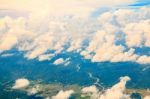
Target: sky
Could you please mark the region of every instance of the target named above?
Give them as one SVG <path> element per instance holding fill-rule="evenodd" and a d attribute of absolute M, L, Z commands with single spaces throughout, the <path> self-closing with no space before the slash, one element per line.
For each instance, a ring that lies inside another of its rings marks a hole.
<path fill-rule="evenodd" d="M 105 8 L 106 9 L 114 9 L 123 7 L 126 8 L 131 8 L 145 6 L 149 6 L 150 3 L 149 0 L 113 0 L 115 1 L 109 0 L 93 0 L 95 1 L 89 0 L 60 0 L 62 1 L 56 0 L 20 0 L 1 0 L 0 3 L 1 14 L 7 15 L 8 14 L 12 15 L 17 16 L 16 14 L 21 15 L 21 14 L 25 16 L 25 14 L 33 13 L 37 14 L 46 14 L 48 13 L 55 16 L 71 15 L 75 15 L 79 17 L 79 16 L 81 17 L 89 15 L 92 13 L 97 12 L 103 12 Z M 95 13 L 98 14 L 100 13 Z"/>
<path fill-rule="evenodd" d="M 150 1 L 148 0 L 139 0 L 135 3 L 130 5 L 133 6 L 149 6 L 150 5 Z"/>

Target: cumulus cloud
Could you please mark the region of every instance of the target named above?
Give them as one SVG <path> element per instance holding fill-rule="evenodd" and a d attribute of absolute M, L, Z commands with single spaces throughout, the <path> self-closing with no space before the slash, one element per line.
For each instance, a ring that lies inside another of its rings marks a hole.
<path fill-rule="evenodd" d="M 0 19 L 0 24 L 2 25 L 2 29 L 0 29 L 1 30 L 0 35 L 0 39 L 1 37 L 0 42 L 0 50 L 5 51 L 5 50 L 9 50 L 14 47 L 14 46 L 18 44 L 18 42 L 19 42 L 24 39 L 26 39 L 26 37 L 30 36 L 31 33 L 25 29 L 26 18 L 25 20 L 25 18 L 21 18 L 21 17 L 17 19 L 13 19 L 10 17 L 7 16 L 2 19 Z"/>
<path fill-rule="evenodd" d="M 102 45 L 95 51 L 95 55 L 92 57 L 92 61 L 95 62 L 102 62 L 107 61 L 116 62 L 123 61 L 121 62 L 128 61 L 136 61 L 136 60 L 138 57 L 139 56 L 134 53 L 135 49 L 132 48 L 127 51 L 125 51 L 125 47 L 121 45 L 116 45 L 109 43 L 103 43 L 103 45 Z"/>
<path fill-rule="evenodd" d="M 64 64 L 66 67 L 69 63 L 70 65 L 70 60 L 69 62 L 70 58 L 65 59 L 65 61 L 63 58 L 59 58 L 52 63 L 56 65 Z"/>
<path fill-rule="evenodd" d="M 150 96 L 146 96 L 142 99 L 150 99 Z"/>
<path fill-rule="evenodd" d="M 127 81 L 131 80 L 130 79 L 129 77 L 121 77 L 120 80 L 120 82 L 115 85 L 111 88 L 106 90 L 105 93 L 100 96 L 99 99 L 130 99 L 129 95 L 124 94 L 123 92 L 125 91 L 126 87 L 125 86 Z"/>
<path fill-rule="evenodd" d="M 14 86 L 11 88 L 16 89 L 20 89 L 26 87 L 30 84 L 29 80 L 24 78 L 19 78 L 21 79 L 17 79 L 15 82 Z"/>
<path fill-rule="evenodd" d="M 113 62 L 124 61 L 122 62 L 127 61 L 136 61 L 136 60 L 138 56 L 139 55 L 134 54 L 135 49 L 131 49 L 133 48 L 129 49 L 127 52 L 121 53 L 120 53 L 114 56 L 111 60 Z M 139 62 L 138 61 L 138 63 L 139 63 Z"/>
<path fill-rule="evenodd" d="M 96 99 L 98 96 L 98 90 L 96 86 L 95 85 L 91 85 L 93 86 L 86 87 L 81 90 L 81 94 L 82 92 L 81 97 L 89 96 L 93 99 L 95 98 Z"/>
<path fill-rule="evenodd" d="M 40 55 L 38 58 L 39 61 L 49 60 L 55 55 L 53 54 L 43 54 L 45 55 Z"/>
<path fill-rule="evenodd" d="M 95 85 L 91 85 L 93 86 L 85 87 L 80 91 L 82 92 L 81 96 L 83 97 L 88 95 L 89 96 L 94 97 L 98 94 L 98 90 Z"/>
<path fill-rule="evenodd" d="M 1 50 L 8 50 L 12 48 L 14 44 L 15 45 L 17 42 L 17 37 L 16 39 L 15 35 L 11 35 L 7 34 L 9 35 L 4 35 L 6 36 L 1 38 L 2 41 L 0 45 Z"/>
<path fill-rule="evenodd" d="M 61 90 L 61 92 L 60 90 L 56 96 L 52 96 L 52 99 L 69 99 L 69 97 L 75 92 L 73 90 L 69 90 L 65 91 Z"/>
<path fill-rule="evenodd" d="M 101 46 L 97 51 L 96 49 L 96 53 L 93 57 L 92 60 L 93 62 L 97 62 L 101 61 L 101 62 L 105 61 L 109 61 L 110 60 L 117 54 L 122 52 L 123 48 L 122 46 L 118 46 L 112 45 L 105 43 L 107 44 L 103 44 L 102 48 Z"/>
<path fill-rule="evenodd" d="M 137 60 L 137 62 L 142 64 L 146 64 L 150 63 L 150 56 L 142 55 L 144 56 L 140 56 Z"/>
<path fill-rule="evenodd" d="M 118 10 L 113 13 L 111 12 L 107 12 L 101 15 L 98 19 L 101 24 L 103 24 L 100 29 L 96 32 L 90 41 L 88 47 L 87 45 L 86 50 L 81 52 L 80 54 L 84 56 L 85 58 L 89 58 L 94 62 L 98 62 L 109 61 L 113 62 L 126 61 L 132 61 L 137 62 L 141 64 L 143 64 L 142 61 L 138 61 L 140 60 L 142 56 L 137 55 L 135 52 L 134 46 L 135 47 L 144 47 L 142 46 L 149 47 L 149 40 L 149 28 L 148 28 L 150 24 L 149 21 L 149 17 L 150 17 L 148 12 L 149 10 L 149 8 L 142 8 L 136 11 L 128 9 L 122 9 Z M 148 63 L 149 57 L 150 56 L 146 56 L 145 59 L 146 59 L 145 64 Z M 142 16 L 140 15 L 141 11 L 144 11 L 145 14 Z M 94 52 L 93 56 L 92 54 L 91 56 L 91 52 Z M 121 42 L 120 44 L 116 44 L 116 43 Z M 137 16 L 136 18 L 133 16 Z M 128 46 L 124 46 L 124 44 L 126 45 Z"/>
<path fill-rule="evenodd" d="M 149 42 L 150 36 L 150 28 L 149 30 L 150 24 L 150 20 L 144 20 L 144 21 L 142 20 L 138 22 L 135 22 L 127 24 L 126 25 L 124 30 L 126 34 L 126 42 L 129 47 L 137 47 L 142 46 L 146 45 L 144 46 L 150 47 L 149 44 L 150 40 Z M 134 39 L 133 37 L 134 35 Z"/>
<path fill-rule="evenodd" d="M 127 76 L 123 77 L 121 77 L 120 80 L 120 82 L 116 84 L 109 89 L 104 90 L 104 92 L 98 91 L 98 89 L 94 86 L 86 87 L 82 89 L 82 93 L 93 93 L 89 96 L 91 96 L 91 99 L 130 99 L 130 95 L 125 94 L 124 92 L 126 88 L 125 86 L 127 81 L 128 81 L 131 79 Z"/>
<path fill-rule="evenodd" d="M 67 51 L 70 52 L 75 50 L 80 51 L 80 49 L 82 46 L 82 41 L 84 41 L 80 38 L 76 39 L 74 39 L 71 43 L 69 49 L 68 47 Z"/>
<path fill-rule="evenodd" d="M 105 12 L 97 18 L 89 18 L 91 17 L 82 18 L 67 16 L 59 17 L 54 15 L 50 16 L 44 15 L 38 18 L 36 15 L 30 16 L 27 18 L 24 17 L 16 18 L 15 19 L 7 16 L 0 19 L 0 52 L 1 52 L 14 48 L 19 51 L 24 51 L 24 56 L 28 59 L 33 59 L 37 58 L 40 61 L 49 60 L 57 54 L 64 52 L 70 52 L 74 51 L 81 54 L 84 58 L 89 59 L 93 62 L 102 62 L 107 61 L 114 62 L 129 61 L 136 62 L 142 64 L 148 64 L 150 56 L 146 55 L 137 54 L 135 50 L 138 48 L 150 47 L 150 34 L 149 30 L 150 24 L 150 13 L 149 15 L 150 8 L 146 7 L 138 9 L 120 9 L 118 10 Z M 76 1 L 72 0 L 72 3 L 76 4 L 83 5 L 83 1 Z M 84 1 L 88 4 L 92 6 L 91 1 Z M 95 0 L 93 5 L 97 4 Z M 125 2 L 123 1 L 115 1 L 118 2 Z M 55 51 L 52 53 L 48 51 Z M 27 2 L 29 1 L 24 1 Z"/>
<path fill-rule="evenodd" d="M 60 59 L 55 60 L 53 64 L 57 65 L 62 64 L 66 61 L 62 58 L 58 58 Z"/>
<path fill-rule="evenodd" d="M 93 86 L 86 87 L 82 89 L 82 93 L 94 93 L 98 91 L 96 87 L 96 86 L 93 85 Z"/>

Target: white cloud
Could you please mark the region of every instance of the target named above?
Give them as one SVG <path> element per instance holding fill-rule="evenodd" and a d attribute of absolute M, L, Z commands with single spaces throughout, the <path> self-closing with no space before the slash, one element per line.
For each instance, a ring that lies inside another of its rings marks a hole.
<path fill-rule="evenodd" d="M 29 59 L 33 59 L 43 54 L 47 51 L 47 48 L 45 47 L 39 47 L 37 48 L 36 48 L 32 51 L 28 53 L 27 53 L 25 57 L 27 57 Z"/>
<path fill-rule="evenodd" d="M 98 19 L 101 24 L 103 24 L 99 30 L 97 31 L 99 32 L 95 32 L 94 35 L 90 41 L 88 46 L 87 46 L 86 50 L 81 52 L 80 54 L 84 56 L 85 58 L 89 58 L 94 62 L 98 62 L 109 61 L 113 62 L 128 61 L 133 61 L 143 64 L 144 62 L 143 63 L 137 60 L 141 59 L 139 55 L 137 55 L 132 47 L 139 47 L 146 46 L 148 47 L 150 41 L 149 36 L 150 31 L 148 27 L 149 27 L 150 24 L 149 19 L 150 15 L 148 14 L 149 8 L 142 8 L 135 11 L 130 9 L 126 10 L 127 9 L 122 10 L 118 10 L 114 12 L 107 12 L 101 15 Z M 120 42 L 121 45 L 116 45 L 117 42 L 124 41 L 124 39 L 127 46 L 128 47 L 123 46 Z M 149 56 L 145 57 L 146 60 L 144 64 L 149 63 Z M 144 14 L 145 15 L 140 15 L 140 12 L 141 14 L 143 10 Z M 94 52 L 95 54 L 94 53 L 91 57 L 91 52 Z M 130 48 L 129 50 L 127 49 Z M 136 19 L 135 17 L 136 15 Z"/>
<path fill-rule="evenodd" d="M 49 60 L 55 55 L 53 54 L 43 54 L 45 55 L 40 55 L 38 58 L 39 61 Z"/>
<path fill-rule="evenodd" d="M 3 29 L 0 33 L 0 39 L 1 37 L 0 42 L 0 50 L 5 51 L 5 50 L 9 50 L 14 47 L 14 46 L 18 44 L 18 42 L 19 42 L 24 39 L 26 39 L 26 37 L 30 36 L 30 32 L 25 29 L 26 18 L 25 20 L 25 18 L 21 18 L 21 17 L 17 19 L 13 19 L 10 17 L 7 16 L 5 17 L 0 20 L 0 24 L 3 25 Z"/>
<path fill-rule="evenodd" d="M 98 94 L 98 90 L 96 86 L 95 85 L 91 85 L 93 86 L 85 87 L 81 90 L 81 97 L 90 96 L 92 98 L 90 99 L 95 99 L 93 98 L 97 99 Z"/>
<path fill-rule="evenodd" d="M 143 8 L 132 10 L 134 9 L 121 9 L 114 11 L 105 12 L 97 18 L 94 19 L 89 17 L 85 18 L 69 17 L 65 17 L 45 16 L 37 18 L 33 18 L 37 16 L 36 15 L 32 17 L 26 18 L 12 18 L 7 16 L 0 19 L 0 51 L 2 52 L 6 50 L 11 50 L 13 47 L 20 51 L 22 51 L 26 54 L 24 56 L 28 59 L 33 59 L 37 58 L 41 61 L 44 60 L 49 59 L 49 51 L 52 50 L 55 52 L 52 54 L 58 54 L 64 51 L 74 51 L 78 53 L 88 59 L 91 59 L 91 61 L 96 62 L 111 61 L 109 62 L 131 61 L 141 63 L 143 58 L 140 58 L 144 55 L 137 55 L 133 48 L 134 47 L 149 47 L 150 43 L 150 31 L 149 33 L 150 19 L 149 21 L 150 16 L 149 12 L 150 10 L 147 6 Z M 144 60 L 148 60 L 143 64 L 147 64 L 150 56 L 146 56 Z M 76 1 L 79 2 L 84 2 L 82 1 Z M 91 1 L 89 0 L 89 4 Z M 120 1 L 115 1 L 118 2 Z M 143 13 L 145 14 L 140 14 Z"/>
<path fill-rule="evenodd" d="M 53 64 L 57 65 L 64 64 L 64 66 L 66 66 L 70 64 L 70 60 L 69 62 L 70 58 L 65 59 L 61 58 L 56 59 L 53 63 Z"/>
<path fill-rule="evenodd" d="M 69 98 L 71 95 L 72 94 L 75 92 L 73 90 L 69 90 L 65 91 L 61 90 L 61 92 L 60 90 L 56 96 L 52 96 L 52 99 L 69 99 Z"/>
<path fill-rule="evenodd" d="M 87 51 L 81 51 L 80 54 L 82 57 L 83 55 L 85 59 L 91 59 L 92 58 L 92 54 L 91 56 L 90 53 Z"/>
<path fill-rule="evenodd" d="M 123 53 L 123 52 L 116 55 L 111 59 L 111 63 L 112 62 L 124 61 L 122 62 L 126 61 L 136 61 L 136 60 L 138 57 L 138 55 L 134 54 L 134 52 L 135 50 L 131 48 L 132 49 L 130 49 L 126 52 Z"/>
<path fill-rule="evenodd" d="M 16 89 L 20 89 L 26 87 L 30 84 L 29 80 L 24 78 L 20 78 L 22 79 L 17 79 L 15 82 L 14 86 L 11 88 Z"/>
<path fill-rule="evenodd" d="M 146 64 L 150 63 L 150 56 L 142 55 L 144 56 L 140 56 L 137 60 L 137 62 L 142 64 Z"/>
<path fill-rule="evenodd" d="M 106 32 L 102 30 L 98 30 L 94 35 L 89 43 L 89 46 L 85 49 L 89 52 L 95 51 L 98 47 L 98 46 L 102 45 L 105 41 L 105 36 L 108 34 Z"/>
<path fill-rule="evenodd" d="M 57 65 L 62 64 L 66 61 L 62 58 L 58 58 L 60 59 L 55 60 L 53 64 Z"/>
<path fill-rule="evenodd" d="M 98 91 L 96 87 L 96 86 L 93 85 L 93 86 L 86 87 L 82 89 L 82 93 L 96 93 Z"/>
<path fill-rule="evenodd" d="M 32 44 L 29 44 L 25 47 L 31 47 L 30 50 L 26 55 L 27 58 L 32 59 L 33 59 L 39 56 L 40 55 L 44 54 L 52 45 L 54 37 L 52 36 L 50 36 L 52 35 L 48 33 L 46 34 L 38 35 L 35 39 L 34 37 Z"/>
<path fill-rule="evenodd" d="M 124 92 L 126 88 L 125 86 L 127 81 L 131 80 L 130 79 L 129 77 L 121 77 L 120 80 L 120 82 L 115 85 L 111 88 L 106 90 L 104 94 L 100 95 L 99 99 L 130 99 L 129 95 L 124 94 Z"/>
<path fill-rule="evenodd" d="M 106 43 L 107 44 L 104 43 L 100 48 L 96 50 L 96 54 L 93 56 L 92 60 L 93 62 L 97 62 L 102 61 L 100 62 L 109 61 L 115 56 L 119 53 L 122 53 L 123 49 L 123 47 L 121 46 L 117 46 Z"/>
<path fill-rule="evenodd" d="M 82 43 L 83 39 L 81 38 L 77 38 L 79 39 L 73 39 L 70 46 L 67 50 L 69 52 L 76 50 L 80 50 L 81 46 L 82 48 Z"/>
<path fill-rule="evenodd" d="M 150 25 L 150 20 L 144 20 L 143 22 L 143 20 L 139 22 L 126 24 L 124 31 L 126 34 L 126 42 L 129 47 L 136 47 L 143 46 L 143 44 L 148 47 L 150 47 L 149 45 L 150 41 L 150 27 L 149 29 Z"/>
<path fill-rule="evenodd" d="M 17 37 L 14 35 L 8 34 L 6 35 L 1 38 L 0 49 L 3 50 L 8 50 L 12 48 L 17 42 Z"/>
<path fill-rule="evenodd" d="M 142 99 L 150 99 L 150 96 L 146 96 Z"/>
<path fill-rule="evenodd" d="M 130 95 L 125 94 L 124 92 L 126 88 L 125 86 L 127 81 L 128 81 L 131 79 L 127 76 L 123 77 L 121 77 L 120 80 L 120 82 L 119 82 L 113 86 L 109 89 L 103 90 L 103 92 L 99 91 L 98 90 L 95 86 L 86 87 L 82 89 L 82 92 L 85 93 L 92 93 L 90 94 L 86 94 L 92 98 L 90 99 L 130 99 Z"/>

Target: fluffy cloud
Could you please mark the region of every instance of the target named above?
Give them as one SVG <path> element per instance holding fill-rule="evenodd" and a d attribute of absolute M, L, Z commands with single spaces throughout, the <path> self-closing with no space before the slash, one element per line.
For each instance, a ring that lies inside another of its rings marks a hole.
<path fill-rule="evenodd" d="M 69 52 L 76 50 L 78 50 L 79 51 L 82 46 L 82 41 L 84 41 L 80 38 L 76 39 L 74 39 L 71 43 L 69 48 L 66 50 Z"/>
<path fill-rule="evenodd" d="M 93 86 L 86 87 L 81 90 L 82 94 L 81 93 L 81 97 L 90 96 L 92 98 L 90 99 L 95 99 L 93 98 L 97 99 L 98 97 L 98 90 L 95 85 L 91 85 Z"/>
<path fill-rule="evenodd" d="M 68 58 L 64 60 L 63 58 L 60 58 L 56 60 L 52 63 L 56 65 L 64 64 L 66 66 L 71 63 L 70 62 L 69 60 L 71 59 Z"/>
<path fill-rule="evenodd" d="M 137 62 L 142 64 L 146 64 L 150 63 L 150 56 L 142 55 L 144 56 L 140 56 L 137 60 Z"/>
<path fill-rule="evenodd" d="M 102 61 L 103 62 L 104 61 L 108 61 L 112 59 L 116 54 L 121 53 L 121 52 L 123 49 L 123 47 L 122 46 L 118 46 L 112 45 L 105 43 L 107 44 L 104 43 L 100 48 L 96 50 L 96 54 L 93 56 L 92 60 L 93 62 L 97 62 Z"/>
<path fill-rule="evenodd" d="M 73 90 L 69 90 L 65 91 L 61 90 L 61 92 L 60 90 L 56 96 L 52 96 L 52 99 L 69 99 L 69 98 L 71 95 L 72 94 L 75 92 Z"/>
<path fill-rule="evenodd" d="M 125 86 L 127 81 L 131 80 L 130 79 L 129 77 L 121 77 L 120 80 L 120 82 L 115 85 L 110 89 L 107 89 L 104 94 L 103 94 L 98 98 L 101 99 L 130 99 L 129 95 L 124 94 L 123 92 L 125 91 L 126 87 Z"/>
<path fill-rule="evenodd" d="M 130 95 L 124 94 L 124 92 L 126 88 L 125 86 L 127 81 L 128 81 L 131 79 L 127 76 L 123 77 L 121 77 L 120 80 L 120 82 L 116 84 L 109 89 L 107 89 L 103 92 L 100 91 L 100 93 L 95 86 L 86 87 L 82 89 L 82 92 L 85 93 L 93 93 L 90 95 L 91 94 L 87 94 L 91 96 L 91 99 L 130 99 Z"/>
<path fill-rule="evenodd" d="M 142 99 L 150 99 L 150 96 L 147 96 Z"/>
<path fill-rule="evenodd" d="M 60 59 L 55 60 L 53 64 L 57 65 L 62 64 L 66 61 L 62 58 L 58 58 Z"/>
<path fill-rule="evenodd" d="M 39 61 L 49 60 L 55 55 L 53 54 L 43 54 L 45 55 L 40 55 L 38 58 Z"/>
<path fill-rule="evenodd" d="M 36 16 L 25 18 L 22 17 L 18 18 L 5 17 L 0 19 L 0 52 L 1 52 L 15 48 L 19 51 L 24 51 L 24 56 L 28 59 L 33 59 L 37 58 L 39 61 L 48 60 L 55 56 L 55 55 L 60 53 L 64 51 L 67 52 L 75 51 L 79 53 L 84 57 L 91 60 L 93 62 L 102 62 L 107 61 L 114 62 L 127 61 L 131 61 L 143 64 L 149 64 L 149 56 L 138 54 L 134 51 L 138 48 L 149 47 L 150 41 L 150 31 L 149 33 L 150 19 L 149 21 L 150 15 L 149 13 L 150 9 L 146 7 L 138 9 L 121 9 L 114 11 L 105 12 L 97 18 L 92 18 L 88 17 L 84 18 L 70 17 L 62 17 L 50 16 L 44 15 L 43 17 L 35 18 Z M 54 51 L 54 53 L 48 52 L 50 51 Z M 92 1 L 89 1 L 89 5 L 90 3 Z M 77 1 L 80 2 L 82 1 Z M 143 13 L 145 14 L 140 14 Z"/>
<path fill-rule="evenodd" d="M 14 86 L 11 88 L 16 89 L 20 89 L 26 87 L 30 84 L 29 80 L 22 78 L 21 79 L 17 79 Z"/>
<path fill-rule="evenodd" d="M 141 21 L 139 22 L 126 24 L 124 31 L 126 34 L 126 42 L 129 47 L 137 47 L 145 45 L 145 46 L 150 47 L 149 45 L 150 43 L 150 28 L 149 30 L 150 24 L 150 20 L 143 20 L 145 21 Z M 134 39 L 133 37 L 134 35 Z"/>
<path fill-rule="evenodd" d="M 10 17 L 7 16 L 5 17 L 4 18 L 0 20 L 0 24 L 1 24 L 3 28 L 1 29 L 0 30 L 1 30 L 0 33 L 0 39 L 1 37 L 0 42 L 0 50 L 5 51 L 5 50 L 9 50 L 14 47 L 14 46 L 18 44 L 18 42 L 19 42 L 24 39 L 26 39 L 26 37 L 31 36 L 29 35 L 33 33 L 31 33 L 25 29 L 25 27 L 26 19 L 24 18 L 13 19 Z"/>
<path fill-rule="evenodd" d="M 15 45 L 17 42 L 17 37 L 16 39 L 15 35 L 11 35 L 7 34 L 9 35 L 4 35 L 6 36 L 1 38 L 2 42 L 0 45 L 1 50 L 8 50 L 12 48 L 14 44 Z"/>
<path fill-rule="evenodd" d="M 98 91 L 96 87 L 96 86 L 93 85 L 93 86 L 86 87 L 82 89 L 82 93 L 96 93 Z"/>
<path fill-rule="evenodd" d="M 94 62 L 98 62 L 109 61 L 113 62 L 126 61 L 133 61 L 137 62 L 141 64 L 145 64 L 149 63 L 149 56 L 144 57 L 145 59 L 144 58 L 145 61 L 144 62 L 140 61 L 139 60 L 143 59 L 142 56 L 137 55 L 134 50 L 135 50 L 134 47 L 141 47 L 145 46 L 148 47 L 150 39 L 149 38 L 150 31 L 149 28 L 148 28 L 150 24 L 149 19 L 150 16 L 148 12 L 149 10 L 149 8 L 141 8 L 136 11 L 127 9 L 122 9 L 118 10 L 113 13 L 111 12 L 107 12 L 101 15 L 98 19 L 101 24 L 103 24 L 100 28 L 94 35 L 90 41 L 88 47 L 87 45 L 86 50 L 81 52 L 80 54 L 84 56 L 85 58 L 89 58 Z M 143 10 L 144 14 L 141 17 L 140 12 L 141 14 Z M 116 44 L 119 43 L 120 41 L 120 44 Z M 136 18 L 134 17 L 137 16 Z M 126 46 L 123 45 L 125 44 Z M 95 54 L 90 54 L 93 53 Z"/>

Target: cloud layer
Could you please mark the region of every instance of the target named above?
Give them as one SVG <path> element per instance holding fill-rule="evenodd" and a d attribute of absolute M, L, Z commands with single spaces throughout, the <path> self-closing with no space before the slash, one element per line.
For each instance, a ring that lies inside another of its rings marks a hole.
<path fill-rule="evenodd" d="M 120 77 L 120 81 L 117 83 L 108 88 L 99 89 L 99 87 L 94 84 L 90 86 L 85 87 L 85 86 L 71 85 L 63 86 L 65 85 L 55 84 L 38 84 L 37 82 L 33 83 L 34 81 L 30 85 L 27 85 L 27 82 L 30 82 L 26 79 L 20 79 L 16 80 L 16 83 L 19 83 L 14 85 L 19 87 L 13 89 L 17 89 L 21 90 L 26 91 L 29 96 L 32 95 L 42 96 L 43 98 L 48 99 L 69 99 L 71 96 L 75 98 L 77 97 L 80 98 L 84 98 L 88 97 L 90 99 L 131 99 L 132 96 L 135 92 L 140 93 L 140 90 L 138 89 L 128 89 L 132 92 L 127 92 L 128 90 L 126 87 L 126 83 L 131 80 L 130 77 L 126 76 L 122 77 Z M 142 95 L 143 91 L 148 92 L 148 90 L 146 89 L 140 89 L 143 90 L 141 94 L 142 99 L 149 99 L 149 96 L 145 96 L 149 94 L 143 94 Z M 26 86 L 28 86 L 27 88 L 23 89 L 21 89 L 25 87 Z M 21 86 L 25 86 L 23 87 L 20 87 L 20 85 L 21 83 Z"/>
<path fill-rule="evenodd" d="M 65 17 L 47 16 L 45 15 L 40 17 L 34 16 L 26 18 L 25 17 L 13 18 L 9 16 L 4 17 L 0 19 L 0 51 L 3 52 L 7 50 L 11 50 L 13 47 L 19 51 L 24 51 L 24 57 L 29 59 L 33 59 L 37 58 L 40 61 L 49 60 L 57 54 L 64 52 L 76 52 L 81 54 L 84 58 L 89 59 L 93 62 L 103 62 L 107 61 L 114 62 L 122 62 L 129 61 L 136 62 L 142 64 L 146 64 L 150 63 L 150 55 L 143 53 L 138 55 L 135 50 L 138 48 L 150 47 L 150 8 L 145 7 L 138 9 L 120 9 L 118 10 L 105 12 L 96 18 L 92 18 L 88 17 L 84 18 L 70 17 Z M 54 51 L 52 52 L 49 51 Z"/>

